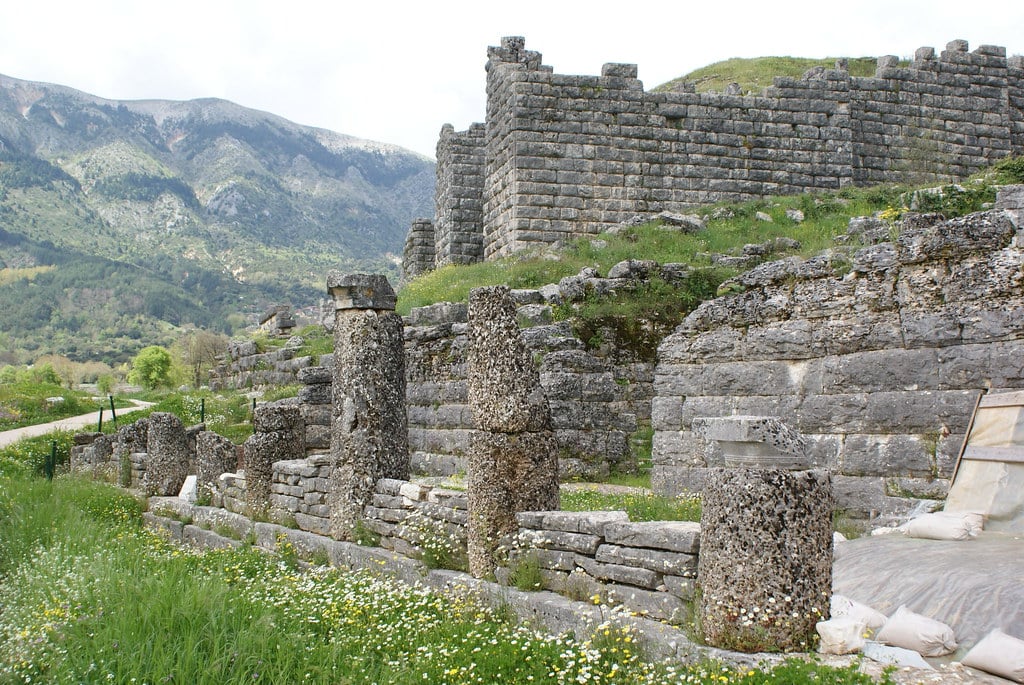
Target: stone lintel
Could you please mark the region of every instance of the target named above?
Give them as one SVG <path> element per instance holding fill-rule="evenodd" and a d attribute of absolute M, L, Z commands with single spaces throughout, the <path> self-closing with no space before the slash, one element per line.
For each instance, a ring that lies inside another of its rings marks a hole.
<path fill-rule="evenodd" d="M 386 277 L 380 274 L 343 274 L 337 271 L 329 271 L 327 278 L 327 289 L 334 301 L 335 310 L 356 309 L 367 309 L 393 311 L 396 305 L 396 295 Z"/>

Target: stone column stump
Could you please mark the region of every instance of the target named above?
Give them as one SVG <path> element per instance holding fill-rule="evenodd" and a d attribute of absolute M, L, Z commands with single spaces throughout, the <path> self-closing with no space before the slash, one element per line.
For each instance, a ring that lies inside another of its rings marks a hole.
<path fill-rule="evenodd" d="M 408 479 L 409 459 L 406 402 L 404 336 L 402 318 L 394 312 L 396 296 L 384 275 L 344 274 L 330 272 L 327 279 L 327 286 L 335 307 L 331 449 L 332 470 L 329 499 L 332 538 L 351 541 L 364 508 L 372 501 L 375 483 L 381 478 Z"/>
<path fill-rule="evenodd" d="M 832 569 L 832 538 L 831 519 L 833 504 L 830 474 L 825 470 L 791 471 L 778 468 L 718 468 L 710 470 L 703 494 L 700 552 L 698 566 L 698 615 L 704 639 L 711 646 L 745 652 L 772 651 L 811 651 L 816 639 L 815 623 L 829 617 Z"/>
<path fill-rule="evenodd" d="M 256 519 L 266 519 L 269 512 L 273 462 L 298 459 L 305 457 L 305 426 L 300 409 L 297 405 L 274 406 L 276 405 L 257 406 L 254 416 L 254 434 L 246 440 L 243 447 L 246 482 L 246 498 L 250 516 Z"/>
<path fill-rule="evenodd" d="M 507 286 L 474 288 L 469 299 L 470 341 L 468 359 L 468 395 L 476 429 L 471 437 L 468 479 L 468 551 L 470 572 L 478 578 L 490 574 L 497 564 L 493 554 L 501 538 L 518 530 L 515 514 L 522 511 L 557 510 L 559 504 L 557 444 L 550 426 L 550 411 L 536 368 L 516 322 L 514 306 Z"/>
<path fill-rule="evenodd" d="M 212 431 L 203 431 L 198 434 L 196 444 L 197 478 L 197 503 L 206 504 L 211 504 L 218 492 L 217 481 L 221 474 L 236 471 L 238 459 L 236 446 L 228 439 Z"/>
<path fill-rule="evenodd" d="M 173 414 L 162 412 L 153 412 L 148 419 L 147 446 L 148 459 L 142 486 L 147 495 L 168 496 L 177 496 L 187 476 L 190 456 L 185 428 L 181 421 Z"/>

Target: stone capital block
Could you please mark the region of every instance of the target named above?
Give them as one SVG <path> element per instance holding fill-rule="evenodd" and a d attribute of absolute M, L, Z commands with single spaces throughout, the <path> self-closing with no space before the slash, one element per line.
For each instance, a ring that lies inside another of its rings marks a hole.
<path fill-rule="evenodd" d="M 368 309 L 384 311 L 394 311 L 396 303 L 396 296 L 390 284 L 385 276 L 378 274 L 343 274 L 337 271 L 330 271 L 327 277 L 327 289 L 334 301 L 335 310 L 356 309 Z"/>
<path fill-rule="evenodd" d="M 720 469 L 711 469 L 704 486 L 698 578 L 700 600 L 698 609 L 706 643 L 715 647 L 747 652 L 772 651 L 811 651 L 816 634 L 815 623 L 828 618 L 832 570 L 832 485 L 828 471 L 788 471 L 780 469 Z"/>

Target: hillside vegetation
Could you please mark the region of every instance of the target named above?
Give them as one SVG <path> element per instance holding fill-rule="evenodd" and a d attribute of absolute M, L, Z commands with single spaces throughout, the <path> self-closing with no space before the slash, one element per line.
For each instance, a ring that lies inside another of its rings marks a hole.
<path fill-rule="evenodd" d="M 65 87 L 0 76 L 0 306 L 7 315 L 2 363 L 26 363 L 45 353 L 60 353 L 75 360 L 98 359 L 113 365 L 125 361 L 146 344 L 165 344 L 186 324 L 230 333 L 241 314 L 251 319 L 270 305 L 314 306 L 323 295 L 323 278 L 330 269 L 373 271 L 397 275 L 397 261 L 410 220 L 431 210 L 435 167 L 429 159 L 394 146 L 303 126 L 221 100 L 171 101 L 109 101 Z"/>

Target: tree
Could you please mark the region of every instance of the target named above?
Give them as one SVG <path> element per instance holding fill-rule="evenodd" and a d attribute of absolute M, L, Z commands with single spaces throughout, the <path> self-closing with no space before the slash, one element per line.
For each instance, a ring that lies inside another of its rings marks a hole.
<path fill-rule="evenodd" d="M 176 344 L 180 351 L 180 357 L 189 370 L 192 386 L 198 388 L 203 384 L 204 377 L 211 367 L 215 365 L 218 356 L 226 352 L 228 340 L 226 336 L 202 330 L 192 329 L 185 332 Z"/>
<path fill-rule="evenodd" d="M 167 349 L 156 345 L 143 348 L 133 359 L 131 371 L 128 376 L 130 382 L 139 384 L 148 389 L 154 389 L 163 385 L 168 385 L 172 361 L 171 356 Z"/>

